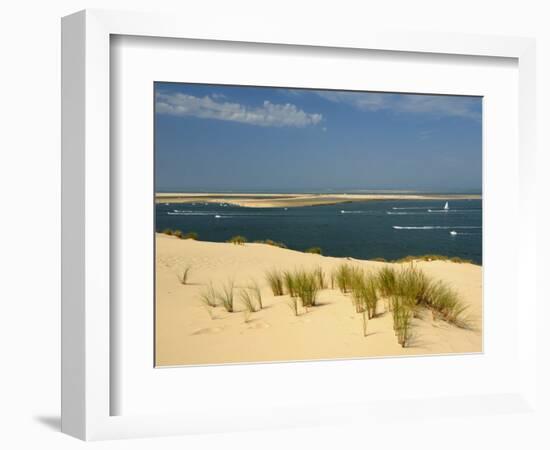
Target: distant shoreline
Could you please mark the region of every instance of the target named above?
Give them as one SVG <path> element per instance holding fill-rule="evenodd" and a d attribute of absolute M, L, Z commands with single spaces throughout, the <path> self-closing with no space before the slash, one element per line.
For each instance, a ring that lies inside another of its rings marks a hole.
<path fill-rule="evenodd" d="M 478 200 L 483 197 L 478 194 L 375 194 L 310 194 L 256 193 L 183 193 L 155 193 L 155 203 L 224 203 L 243 207 L 260 208 L 299 207 L 309 206 L 332 205 L 344 203 L 385 200 L 439 200 L 443 201 L 456 200 Z"/>

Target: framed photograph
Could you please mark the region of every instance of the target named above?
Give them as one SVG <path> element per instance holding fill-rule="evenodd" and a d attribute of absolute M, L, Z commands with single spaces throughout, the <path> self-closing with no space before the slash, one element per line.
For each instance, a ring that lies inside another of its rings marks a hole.
<path fill-rule="evenodd" d="M 157 82 L 155 86 L 155 365 L 162 366 L 286 361 L 482 352 L 482 97 L 263 87 Z"/>
<path fill-rule="evenodd" d="M 147 14 L 85 11 L 63 18 L 63 244 L 62 431 L 85 440 L 321 424 L 361 417 L 397 419 L 396 401 L 411 415 L 425 414 L 426 401 L 436 402 L 439 415 L 493 414 L 503 410 L 528 411 L 535 397 L 535 319 L 518 301 L 535 309 L 534 235 L 527 232 L 535 222 L 531 180 L 534 169 L 534 43 L 530 39 L 375 31 L 337 36 L 228 27 L 210 31 L 190 19 Z"/>

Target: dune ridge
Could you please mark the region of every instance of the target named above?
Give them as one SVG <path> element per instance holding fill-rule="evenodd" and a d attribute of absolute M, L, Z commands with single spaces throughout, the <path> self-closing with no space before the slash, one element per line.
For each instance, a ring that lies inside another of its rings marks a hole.
<path fill-rule="evenodd" d="M 425 313 L 413 319 L 413 336 L 410 347 L 399 346 L 393 330 L 391 314 L 381 310 L 379 317 L 369 321 L 367 336 L 363 335 L 361 315 L 356 313 L 350 296 L 329 287 L 319 292 L 317 305 L 296 317 L 289 305 L 290 296 L 274 296 L 267 283 L 266 272 L 273 269 L 284 270 L 321 268 L 327 275 L 344 262 L 372 271 L 386 266 L 405 267 L 410 263 L 389 263 L 322 256 L 256 243 L 237 245 L 226 243 L 204 242 L 156 234 L 156 364 L 162 366 L 308 360 L 482 352 L 482 267 L 473 264 L 444 261 L 418 261 L 413 264 L 432 278 L 444 281 L 457 290 L 462 300 L 467 306 L 473 329 L 459 328 Z M 200 299 L 200 294 L 210 283 L 217 289 L 230 281 L 235 285 L 235 312 L 227 312 L 221 306 L 208 311 Z M 239 300 L 238 292 L 249 286 L 256 281 L 261 292 L 264 308 L 256 312 L 247 312 L 245 307 Z M 183 269 L 190 267 L 185 285 L 178 277 Z"/>

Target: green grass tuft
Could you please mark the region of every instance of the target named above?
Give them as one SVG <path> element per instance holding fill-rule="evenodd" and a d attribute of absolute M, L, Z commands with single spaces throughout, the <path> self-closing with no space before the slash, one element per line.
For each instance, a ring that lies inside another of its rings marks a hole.
<path fill-rule="evenodd" d="M 317 247 L 311 247 L 305 250 L 306 253 L 310 253 L 315 254 L 322 255 L 322 251 L 321 247 Z"/>
<path fill-rule="evenodd" d="M 431 283 L 430 279 L 426 276 L 424 272 L 412 265 L 411 264 L 408 268 L 402 269 L 397 278 L 397 282 L 394 288 L 396 296 L 397 295 L 404 298 L 413 299 L 417 305 L 425 305 L 429 303 L 428 295 Z"/>
<path fill-rule="evenodd" d="M 267 240 L 257 240 L 253 242 L 256 243 L 257 243 L 269 245 L 285 249 L 288 248 L 287 245 L 281 242 L 277 242 L 270 239 L 265 239 Z"/>
<path fill-rule="evenodd" d="M 266 273 L 266 278 L 269 285 L 272 291 L 274 296 L 280 296 L 284 295 L 284 284 L 283 277 L 280 271 L 276 270 L 271 270 Z"/>
<path fill-rule="evenodd" d="M 380 269 L 377 274 L 377 281 L 378 287 L 380 294 L 384 297 L 388 297 L 394 293 L 396 289 L 397 275 L 396 270 L 392 267 L 387 266 Z"/>
<path fill-rule="evenodd" d="M 342 293 L 347 293 L 351 291 L 351 288 L 354 277 L 358 275 L 358 269 L 347 264 L 342 264 L 337 267 L 333 274 L 334 281 L 336 285 Z"/>
<path fill-rule="evenodd" d="M 261 289 L 258 283 L 254 280 L 253 280 L 249 286 L 248 285 L 248 289 L 252 292 L 253 297 L 258 305 L 260 310 L 263 309 L 263 303 L 262 298 Z"/>
<path fill-rule="evenodd" d="M 238 235 L 230 238 L 227 242 L 232 243 L 236 245 L 244 245 L 247 241 L 247 240 L 244 236 Z"/>
<path fill-rule="evenodd" d="M 307 309 L 308 308 L 316 305 L 319 288 L 317 275 L 315 272 L 297 271 L 294 275 L 294 286 L 297 295 L 301 300 L 303 307 Z"/>
<path fill-rule="evenodd" d="M 185 266 L 179 274 L 178 272 L 178 278 L 181 284 L 186 285 L 188 280 L 189 275 L 191 270 L 191 265 L 189 264 Z"/>
<path fill-rule="evenodd" d="M 361 313 L 366 312 L 369 320 L 376 316 L 378 300 L 377 285 L 377 279 L 361 270 L 357 270 L 354 275 L 351 287 L 352 299 L 356 308 L 356 312 Z"/>
<path fill-rule="evenodd" d="M 240 290 L 239 295 L 240 302 L 241 302 L 244 307 L 245 312 L 252 313 L 257 311 L 256 304 L 254 296 L 252 292 L 245 288 L 245 289 Z"/>
<path fill-rule="evenodd" d="M 218 306 L 217 299 L 218 299 L 218 295 L 211 282 L 209 285 L 200 292 L 199 297 L 201 301 L 206 307 L 213 308 Z"/>
<path fill-rule="evenodd" d="M 187 233 L 182 236 L 182 239 L 185 239 L 198 240 L 199 235 L 197 234 L 199 233 L 195 232 L 192 231 Z"/>
<path fill-rule="evenodd" d="M 466 312 L 468 307 L 461 302 L 458 293 L 450 287 L 442 282 L 438 281 L 431 284 L 428 294 L 428 305 L 434 312 L 434 317 L 439 318 L 461 328 L 467 329 L 471 327 L 470 319 L 467 317 Z"/>
<path fill-rule="evenodd" d="M 223 286 L 221 292 L 218 293 L 218 298 L 226 310 L 226 311 L 231 313 L 234 312 L 234 282 L 230 280 L 228 283 Z"/>
<path fill-rule="evenodd" d="M 295 276 L 293 272 L 289 271 L 284 271 L 282 275 L 284 285 L 284 289 L 285 287 L 287 293 L 292 297 L 298 297 L 298 296 L 295 285 L 296 285 Z"/>
<path fill-rule="evenodd" d="M 461 301 L 457 292 L 445 283 L 432 280 L 421 270 L 412 265 L 398 271 L 389 267 L 385 267 L 379 270 L 376 277 L 378 293 L 389 301 L 389 309 L 392 313 L 397 337 L 400 344 L 405 347 L 410 344 L 412 318 L 418 316 L 420 308 L 426 308 L 432 311 L 434 319 L 440 319 L 462 328 L 470 328 L 471 324 L 466 314 L 467 306 Z"/>
<path fill-rule="evenodd" d="M 391 299 L 392 307 L 393 327 L 397 337 L 398 343 L 403 347 L 409 346 L 412 335 L 412 320 L 414 313 L 415 305 L 413 300 L 409 298 L 394 295 Z"/>
<path fill-rule="evenodd" d="M 320 267 L 316 267 L 318 268 L 314 269 L 314 273 L 317 279 L 318 288 L 321 290 L 327 288 L 327 284 L 325 280 L 324 270 Z"/>
<path fill-rule="evenodd" d="M 424 255 L 409 255 L 399 259 L 394 260 L 391 262 L 398 263 L 404 263 L 418 261 L 450 261 L 456 263 L 463 263 L 476 264 L 473 260 L 461 258 L 456 256 L 452 257 L 436 254 L 426 254 Z"/>
<path fill-rule="evenodd" d="M 299 314 L 299 301 L 298 297 L 290 297 L 288 304 L 292 311 L 294 312 L 295 316 L 298 316 Z"/>

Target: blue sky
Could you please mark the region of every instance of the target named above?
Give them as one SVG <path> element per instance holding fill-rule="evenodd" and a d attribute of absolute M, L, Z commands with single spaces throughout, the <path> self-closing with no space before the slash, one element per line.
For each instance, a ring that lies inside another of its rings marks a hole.
<path fill-rule="evenodd" d="M 303 191 L 408 190 L 442 192 L 481 192 L 482 154 L 481 97 L 469 97 L 294 89 L 173 83 L 155 83 L 155 171 L 157 191 Z"/>

